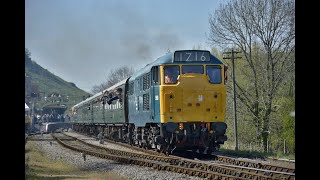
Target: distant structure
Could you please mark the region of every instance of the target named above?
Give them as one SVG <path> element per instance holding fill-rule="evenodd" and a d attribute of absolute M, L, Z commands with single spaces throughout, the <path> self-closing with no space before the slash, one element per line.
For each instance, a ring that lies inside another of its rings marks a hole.
<path fill-rule="evenodd" d="M 25 104 L 25 116 L 30 116 L 30 109 L 26 103 Z"/>

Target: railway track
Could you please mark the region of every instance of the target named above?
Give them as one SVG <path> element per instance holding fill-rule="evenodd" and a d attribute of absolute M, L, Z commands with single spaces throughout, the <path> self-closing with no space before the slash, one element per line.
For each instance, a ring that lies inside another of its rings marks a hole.
<path fill-rule="evenodd" d="M 257 169 L 266 170 L 275 173 L 279 172 L 282 173 L 292 175 L 294 176 L 295 172 L 295 169 L 287 167 L 278 166 L 270 164 L 263 163 L 259 163 L 246 160 L 238 160 L 240 159 L 219 155 L 205 155 L 207 156 L 216 162 L 220 162 L 227 165 L 231 165 L 243 167 L 247 167 L 249 169 Z M 128 144 L 107 139 L 106 141 L 110 143 L 115 143 L 124 147 L 133 149 L 135 150 L 144 152 L 149 154 L 156 155 L 167 156 L 163 153 L 160 153 L 153 150 L 150 150 L 142 148 L 136 146 L 132 146 Z M 176 156 L 170 155 L 172 157 L 181 158 L 180 156 Z"/>
<path fill-rule="evenodd" d="M 52 136 L 57 142 L 63 146 L 73 150 L 76 151 L 80 152 L 84 154 L 95 156 L 97 157 L 109 159 L 117 161 L 121 163 L 132 164 L 154 168 L 154 169 L 170 171 L 196 176 L 204 178 L 213 179 L 247 179 L 245 178 L 236 178 L 233 176 L 212 172 L 208 172 L 189 168 L 185 168 L 173 165 L 172 166 L 170 162 L 166 162 L 155 160 L 146 159 L 140 158 L 136 156 L 131 156 L 132 154 L 125 152 L 116 150 L 113 150 L 109 151 L 109 149 L 104 152 L 99 151 L 98 153 L 96 149 L 97 148 L 88 148 L 93 146 L 91 145 L 86 146 L 88 147 L 84 147 L 84 145 L 80 140 L 81 144 L 82 145 L 78 144 L 76 145 L 73 143 L 77 141 L 68 141 L 68 143 L 65 142 L 60 140 L 59 138 L 52 134 Z"/>
<path fill-rule="evenodd" d="M 271 165 L 272 164 L 258 163 L 249 161 L 241 160 L 234 158 L 218 155 L 217 154 L 214 160 L 228 164 L 236 165 L 241 166 L 252 168 L 256 168 L 268 170 L 273 171 L 285 172 L 293 174 L 295 173 L 295 169 L 286 167 Z"/>
<path fill-rule="evenodd" d="M 232 165 L 228 164 L 215 163 L 211 163 L 200 161 L 192 160 L 175 156 L 166 156 L 153 151 L 147 150 L 143 150 L 142 153 L 135 153 L 106 148 L 88 143 L 86 141 L 79 139 L 75 139 L 84 145 L 92 147 L 95 149 L 102 149 L 102 154 L 106 153 L 107 155 L 122 157 L 120 158 L 135 159 L 134 163 L 131 163 L 131 161 L 126 160 L 126 162 L 132 164 L 136 164 L 144 166 L 153 167 L 160 170 L 167 170 L 176 172 L 181 173 L 203 177 L 211 179 L 211 178 L 242 179 L 242 178 L 247 179 L 294 179 L 295 177 L 294 173 L 281 172 L 277 171 L 254 168 L 249 167 Z M 120 143 L 116 143 L 118 144 L 135 149 L 138 148 L 141 152 L 141 148 Z M 119 159 L 120 162 L 124 161 L 123 159 Z M 93 149 L 89 153 L 93 154 Z M 72 136 L 64 134 L 66 136 L 72 137 Z M 98 157 L 102 156 L 106 157 L 100 154 Z M 153 153 L 157 153 L 156 155 Z"/>

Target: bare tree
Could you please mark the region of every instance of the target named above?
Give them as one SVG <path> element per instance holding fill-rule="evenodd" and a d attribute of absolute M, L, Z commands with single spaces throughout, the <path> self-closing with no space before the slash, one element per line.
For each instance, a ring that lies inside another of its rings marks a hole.
<path fill-rule="evenodd" d="M 106 83 L 102 83 L 99 85 L 94 85 L 91 90 L 91 91 L 93 94 L 103 91 L 103 90 L 108 88 Z"/>
<path fill-rule="evenodd" d="M 199 45 L 194 45 L 192 48 L 192 50 L 203 50 L 203 48 L 201 44 L 197 44 Z"/>
<path fill-rule="evenodd" d="M 119 82 L 129 77 L 134 73 L 134 69 L 131 67 L 125 66 L 123 66 L 116 69 L 110 71 L 107 76 L 108 78 L 107 80 L 99 85 L 94 85 L 91 91 L 93 92 L 91 93 L 96 93 L 100 92 L 105 89 L 106 89 Z"/>
<path fill-rule="evenodd" d="M 258 139 L 262 140 L 265 151 L 269 130 L 270 116 L 272 112 L 274 99 L 276 97 L 278 89 L 281 84 L 295 68 L 294 52 L 295 48 L 295 6 L 293 0 L 231 0 L 230 2 L 221 5 L 214 15 L 210 15 L 209 19 L 210 29 L 210 33 L 208 39 L 211 45 L 226 46 L 235 46 L 242 50 L 245 63 L 242 67 L 240 76 L 246 77 L 246 81 L 242 82 L 236 82 L 237 97 L 252 115 L 255 126 Z"/>

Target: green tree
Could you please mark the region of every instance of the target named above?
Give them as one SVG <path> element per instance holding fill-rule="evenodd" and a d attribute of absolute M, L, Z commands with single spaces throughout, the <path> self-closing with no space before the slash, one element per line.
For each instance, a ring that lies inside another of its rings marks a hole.
<path fill-rule="evenodd" d="M 235 46 L 243 52 L 243 57 L 244 61 L 239 62 L 235 65 L 239 70 L 237 75 L 242 81 L 236 81 L 237 97 L 249 113 L 252 118 L 252 122 L 255 126 L 257 139 L 262 141 L 264 146 L 264 150 L 267 151 L 267 143 L 269 132 L 271 116 L 274 111 L 274 102 L 281 84 L 294 72 L 295 66 L 294 54 L 295 44 L 295 15 L 294 17 L 295 8 L 293 0 L 285 0 L 281 1 L 273 0 L 268 1 L 262 0 L 231 0 L 228 3 L 221 5 L 214 15 L 210 15 L 209 19 L 210 29 L 208 40 L 213 45 L 234 47 Z"/>

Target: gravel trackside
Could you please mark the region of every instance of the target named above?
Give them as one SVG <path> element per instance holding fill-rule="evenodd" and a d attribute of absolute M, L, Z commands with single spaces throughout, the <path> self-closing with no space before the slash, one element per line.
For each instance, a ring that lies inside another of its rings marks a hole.
<path fill-rule="evenodd" d="M 149 179 L 156 180 L 182 180 L 186 179 L 195 180 L 199 180 L 202 178 L 189 176 L 187 175 L 164 171 L 159 171 L 151 168 L 138 166 L 136 165 L 131 165 L 121 164 L 117 162 L 109 160 L 99 158 L 88 155 L 87 154 L 85 162 L 81 154 L 81 153 L 70 150 L 59 145 L 56 141 L 52 141 L 52 147 L 49 141 L 34 141 L 38 149 L 45 153 L 48 158 L 54 160 L 59 159 L 68 164 L 76 166 L 84 171 L 107 172 L 111 172 L 119 175 L 128 179 L 139 180 L 151 180 Z M 46 138 L 46 136 L 52 136 L 49 134 L 44 134 L 42 138 Z"/>

